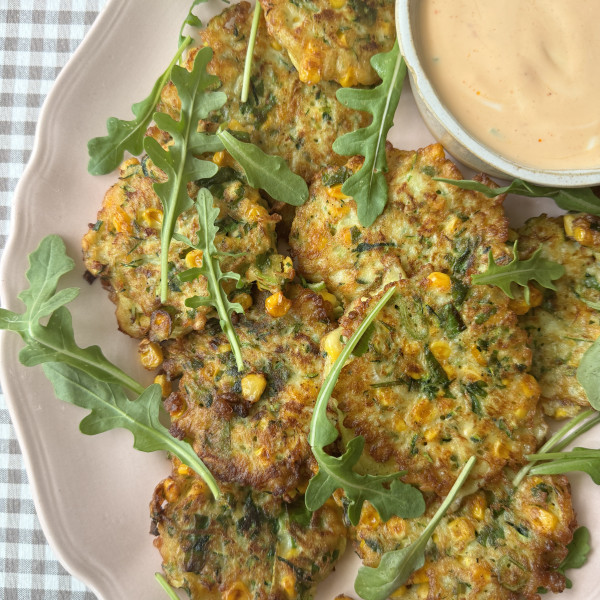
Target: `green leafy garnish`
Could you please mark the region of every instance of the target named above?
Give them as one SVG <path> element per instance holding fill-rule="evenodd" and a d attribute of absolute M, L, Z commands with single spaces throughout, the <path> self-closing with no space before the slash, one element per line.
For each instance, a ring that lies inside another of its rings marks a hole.
<path fill-rule="evenodd" d="M 564 275 L 565 269 L 563 265 L 544 258 L 540 255 L 542 248 L 538 248 L 529 260 L 520 260 L 518 256 L 517 244 L 515 243 L 513 250 L 514 259 L 507 265 L 499 266 L 495 263 L 492 253 L 489 253 L 488 269 L 485 273 L 474 275 L 472 279 L 473 284 L 492 285 L 498 286 L 509 298 L 515 298 L 510 286 L 514 283 L 524 288 L 525 301 L 529 304 L 530 292 L 527 282 L 535 281 L 544 288 L 556 290 L 553 280 L 557 280 Z"/>
<path fill-rule="evenodd" d="M 597 485 L 600 485 L 600 450 L 575 447 L 573 450 L 567 452 L 543 453 L 528 455 L 527 459 L 531 461 L 549 461 L 547 462 L 540 462 L 531 468 L 530 474 L 561 474 L 578 471 L 587 473 Z"/>
<path fill-rule="evenodd" d="M 581 568 L 586 562 L 591 549 L 590 542 L 590 533 L 588 529 L 582 526 L 575 530 L 572 541 L 567 545 L 568 553 L 566 557 L 560 565 L 557 570 L 564 574 L 567 569 Z M 572 583 L 570 579 L 566 578 L 566 585 L 567 589 L 572 589 Z"/>
<path fill-rule="evenodd" d="M 161 573 L 155 573 L 155 577 L 158 582 L 167 594 L 171 600 L 180 600 L 179 597 L 173 590 L 164 577 Z"/>
<path fill-rule="evenodd" d="M 33 366 L 48 362 L 61 362 L 85 371 L 103 381 L 124 386 L 139 395 L 145 389 L 120 369 L 107 360 L 98 346 L 80 348 L 75 342 L 70 311 L 63 306 L 76 298 L 80 291 L 78 288 L 56 289 L 60 278 L 74 268 L 74 261 L 67 255 L 63 240 L 58 235 L 49 235 L 43 239 L 38 247 L 29 257 L 30 266 L 26 274 L 30 287 L 18 295 L 26 307 L 25 313 L 19 314 L 0 307 L 0 329 L 10 330 L 19 334 L 26 345 L 20 352 L 19 361 L 26 366 Z M 50 316 L 46 325 L 40 324 L 40 319 Z"/>
<path fill-rule="evenodd" d="M 545 197 L 552 198 L 559 207 L 568 211 L 582 212 L 600 216 L 600 200 L 590 188 L 576 188 L 564 189 L 538 186 L 516 178 L 507 186 L 494 188 L 472 180 L 457 180 L 441 178 L 434 178 L 434 180 L 450 184 L 465 189 L 479 192 L 490 198 L 503 194 L 511 193 L 529 197 Z"/>
<path fill-rule="evenodd" d="M 222 273 L 215 243 L 215 237 L 219 230 L 215 223 L 219 216 L 219 209 L 213 205 L 213 195 L 205 188 L 201 188 L 198 193 L 195 204 L 198 214 L 200 227 L 197 234 L 198 240 L 196 244 L 181 234 L 174 234 L 175 238 L 202 252 L 202 266 L 187 270 L 179 275 L 180 281 L 190 281 L 202 275 L 206 278 L 209 292 L 209 296 L 196 296 L 186 299 L 185 303 L 187 307 L 195 308 L 202 306 L 213 306 L 217 311 L 222 329 L 227 335 L 235 358 L 238 371 L 243 371 L 244 367 L 239 341 L 231 320 L 232 312 L 243 313 L 243 309 L 240 304 L 230 302 L 220 283 L 226 279 L 240 281 L 240 275 L 232 272 Z"/>
<path fill-rule="evenodd" d="M 535 455 L 528 456 L 529 463 L 518 472 L 513 481 L 513 486 L 517 487 L 526 475 L 531 472 L 542 473 L 551 473 L 553 461 L 559 463 L 559 472 L 564 473 L 575 470 L 587 471 L 593 478 L 599 478 L 598 461 L 595 454 L 589 455 L 585 458 L 583 454 L 577 456 L 577 450 L 600 454 L 600 450 L 575 449 L 572 454 L 568 452 L 562 453 L 561 451 L 581 435 L 600 423 L 600 414 L 593 410 L 587 410 L 574 417 L 555 433 L 551 437 L 538 451 Z M 537 465 L 541 461 L 549 462 Z M 566 455 L 572 455 L 572 459 Z"/>
<path fill-rule="evenodd" d="M 188 25 L 192 27 L 201 28 L 202 24 L 201 20 L 192 12 L 195 7 L 202 3 L 206 2 L 208 0 L 193 0 L 192 5 L 191 5 L 186 18 L 183 22 L 180 29 L 179 36 L 179 45 L 181 45 L 185 39 L 184 33 L 184 28 Z"/>
<path fill-rule="evenodd" d="M 583 387 L 590 404 L 595 410 L 600 410 L 600 338 L 598 338 L 586 351 L 582 357 L 576 373 L 577 379 L 581 386 Z"/>
<path fill-rule="evenodd" d="M 377 568 L 362 566 L 359 570 L 355 583 L 355 590 L 359 596 L 365 600 L 385 600 L 393 592 L 407 581 L 412 572 L 422 567 L 425 561 L 425 549 L 428 542 L 439 522 L 444 516 L 475 464 L 475 457 L 471 457 L 467 462 L 449 493 L 418 539 L 406 547 L 399 550 L 387 552 L 383 555 Z"/>
<path fill-rule="evenodd" d="M 165 71 L 156 81 L 148 97 L 132 106 L 132 111 L 136 119 L 126 121 L 111 116 L 107 121 L 107 136 L 93 138 L 88 143 L 88 151 L 90 158 L 88 164 L 88 172 L 93 175 L 100 175 L 109 173 L 116 169 L 121 162 L 126 151 L 135 156 L 142 154 L 146 130 L 153 117 L 162 90 L 171 77 L 171 72 L 184 51 L 191 41 L 190 36 L 180 40 L 180 44 L 176 54 Z"/>
<path fill-rule="evenodd" d="M 159 417 L 159 410 L 162 404 L 161 387 L 156 384 L 149 385 L 136 400 L 130 400 L 120 386 L 102 381 L 70 365 L 58 363 L 45 363 L 43 367 L 44 373 L 53 385 L 56 397 L 66 402 L 93 411 L 80 422 L 80 431 L 87 435 L 95 435 L 116 428 L 128 429 L 134 436 L 134 448 L 143 452 L 164 451 L 172 453 L 204 479 L 216 498 L 220 495 L 219 489 L 211 474 L 195 453 L 190 444 L 179 440 L 170 435 L 169 430 L 161 424 Z"/>
<path fill-rule="evenodd" d="M 360 475 L 353 470 L 361 455 L 364 447 L 364 438 L 360 436 L 353 439 L 347 444 L 346 452 L 339 458 L 328 455 L 323 449 L 338 438 L 338 432 L 327 416 L 327 405 L 344 364 L 370 326 L 377 315 L 396 291 L 392 286 L 382 297 L 353 334 L 334 363 L 321 388 L 316 401 L 308 438 L 314 455 L 319 465 L 319 472 L 310 480 L 306 493 L 305 500 L 307 508 L 312 511 L 321 507 L 336 489 L 343 488 L 348 501 L 348 517 L 353 524 L 358 523 L 363 503 L 366 499 L 376 508 L 384 521 L 395 515 L 406 518 L 419 517 L 425 511 L 425 505 L 422 495 L 417 489 L 398 480 L 403 472 L 385 476 Z M 384 484 L 390 483 L 389 489 Z"/>
<path fill-rule="evenodd" d="M 181 103 L 180 120 L 176 121 L 165 113 L 154 113 L 154 120 L 158 127 L 169 133 L 174 141 L 166 150 L 153 137 L 145 137 L 144 148 L 153 161 L 167 176 L 167 181 L 153 184 L 154 189 L 161 201 L 163 209 L 163 219 L 161 233 L 161 302 L 166 304 L 168 296 L 168 275 L 169 249 L 177 218 L 183 212 L 193 205 L 187 191 L 188 182 L 214 176 L 218 169 L 217 164 L 195 158 L 191 151 L 192 146 L 197 153 L 212 150 L 212 136 L 196 132 L 198 121 L 207 117 L 210 112 L 221 107 L 226 102 L 226 95 L 221 92 L 211 92 L 211 88 L 219 83 L 219 79 L 206 71 L 206 67 L 212 56 L 212 51 L 208 46 L 198 51 L 191 72 L 176 65 L 172 68 L 171 78 L 177 90 Z"/>
<path fill-rule="evenodd" d="M 371 113 L 373 117 L 371 125 L 343 135 L 334 141 L 333 148 L 334 152 L 347 156 L 361 155 L 365 157 L 364 163 L 361 168 L 343 183 L 342 192 L 356 200 L 359 221 L 365 227 L 370 226 L 383 211 L 387 202 L 388 188 L 384 173 L 388 171 L 385 147 L 388 131 L 392 127 L 394 114 L 398 104 L 407 68 L 399 51 L 397 40 L 391 51 L 374 55 L 371 59 L 371 64 L 382 80 L 381 84 L 371 89 L 340 88 L 335 95 L 343 105 L 350 108 Z"/>
<path fill-rule="evenodd" d="M 303 178 L 291 171 L 283 158 L 265 153 L 254 144 L 240 141 L 223 128 L 216 133 L 226 149 L 243 169 L 249 184 L 253 187 L 265 190 L 274 200 L 279 201 L 295 206 L 299 206 L 305 203 L 309 194 L 307 185 Z"/>
<path fill-rule="evenodd" d="M 250 34 L 248 42 L 247 51 L 245 60 L 241 98 L 241 102 L 244 103 L 248 101 L 251 73 L 252 61 L 256 38 L 261 12 L 261 6 L 260 1 L 256 0 Z"/>
<path fill-rule="evenodd" d="M 20 335 L 26 344 L 19 354 L 20 361 L 27 366 L 43 364 L 44 373 L 53 385 L 57 398 L 92 411 L 79 425 L 83 433 L 91 435 L 117 428 L 126 428 L 134 434 L 134 447 L 143 451 L 165 450 L 175 455 L 205 480 L 216 498 L 219 494 L 218 486 L 210 473 L 195 453 L 189 443 L 173 438 L 159 420 L 159 409 L 161 405 L 161 391 L 159 385 L 152 385 L 146 389 L 105 358 L 98 346 L 81 348 L 75 343 L 70 312 L 64 305 L 74 299 L 79 293 L 79 288 L 67 288 L 57 292 L 57 286 L 61 277 L 73 269 L 74 261 L 66 255 L 64 241 L 58 236 L 49 234 L 29 257 L 30 267 L 26 275 L 31 286 L 18 296 L 26 304 L 26 312 L 21 314 L 0 308 L 0 328 L 14 331 Z M 129 399 L 124 389 L 132 390 L 140 397 L 134 401 Z M 46 326 L 39 323 L 43 317 L 49 317 Z"/>

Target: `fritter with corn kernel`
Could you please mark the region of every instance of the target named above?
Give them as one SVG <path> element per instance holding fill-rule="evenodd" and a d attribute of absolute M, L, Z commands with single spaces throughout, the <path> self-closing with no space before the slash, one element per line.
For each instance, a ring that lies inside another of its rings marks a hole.
<path fill-rule="evenodd" d="M 546 430 L 542 413 L 538 408 L 539 387 L 528 371 L 531 360 L 526 333 L 518 327 L 516 315 L 506 307 L 508 300 L 500 289 L 489 286 L 467 286 L 441 272 L 430 272 L 386 286 L 396 288 L 396 292 L 375 319 L 368 342 L 368 351 L 345 364 L 332 395 L 344 416 L 342 433 L 346 438 L 361 435 L 366 439 L 363 459 L 371 472 L 392 473 L 402 469 L 408 472 L 403 479 L 425 491 L 446 495 L 469 458 L 474 454 L 479 461 L 470 476 L 468 489 L 474 489 L 495 478 L 506 465 L 517 467 L 525 461 L 525 456 L 535 451 Z M 358 301 L 348 309 L 340 321 L 340 327 L 323 339 L 322 346 L 330 358 L 335 358 L 342 346 L 341 339 L 349 339 L 383 293 Z"/>
<path fill-rule="evenodd" d="M 165 176 L 147 160 L 128 159 L 121 166 L 119 181 L 106 194 L 96 223 L 91 225 L 82 242 L 85 266 L 91 274 L 100 278 L 109 291 L 111 299 L 117 306 L 116 313 L 119 328 L 134 338 L 149 336 L 153 342 L 180 336 L 188 330 L 202 330 L 213 309 L 207 306 L 191 309 L 185 306 L 185 298 L 208 293 L 206 279 L 202 276 L 190 283 L 178 281 L 177 273 L 202 264 L 201 253 L 174 239 L 169 247 L 169 296 L 167 306 L 160 303 L 160 232 L 162 221 L 161 201 L 151 186 Z M 257 191 L 245 184 L 240 174 L 225 166 L 210 180 L 203 181 L 202 185 L 210 189 L 220 210 L 216 248 L 224 254 L 221 262 L 222 270 L 238 272 L 246 284 L 256 281 L 260 286 L 276 291 L 285 281 L 294 277 L 294 270 L 290 259 L 277 254 L 275 226 L 281 217 L 269 213 Z M 178 217 L 176 231 L 194 241 L 199 227 L 196 208 L 192 208 Z M 235 297 L 234 282 L 228 290 Z"/>
<path fill-rule="evenodd" d="M 445 156 L 441 145 L 437 144 L 417 151 L 402 151 L 387 147 L 389 171 L 386 176 L 389 189 L 387 206 L 371 227 L 363 228 L 358 220 L 355 201 L 341 193 L 342 183 L 362 165 L 362 157 L 354 157 L 344 167 L 327 169 L 312 181 L 308 203 L 298 209 L 290 235 L 290 244 L 301 274 L 311 281 L 324 280 L 330 291 L 347 303 L 367 292 L 406 275 L 410 277 L 426 265 L 468 281 L 471 274 L 486 269 L 490 247 L 498 263 L 506 255 L 505 242 L 509 232 L 502 205 L 503 197 L 488 199 L 479 193 L 434 181 L 433 177 L 462 179 L 460 172 Z"/>
<path fill-rule="evenodd" d="M 540 589 L 561 593 L 565 587 L 565 576 L 556 570 L 567 555 L 567 544 L 571 541 L 576 525 L 568 480 L 563 476 L 531 476 L 524 479 L 515 491 L 507 478 L 502 477 L 482 490 L 463 499 L 455 512 L 447 513 L 436 529 L 426 549 L 425 565 L 413 573 L 406 584 L 395 593 L 394 598 L 434 598 L 438 600 L 539 600 Z M 383 524 L 370 504 L 365 503 L 359 524 L 350 530 L 357 552 L 368 566 L 377 566 L 383 553 L 404 548 L 417 539 L 439 506 L 440 500 L 430 502 L 424 517 L 406 520 L 395 517 Z"/>
<path fill-rule="evenodd" d="M 345 549 L 346 533 L 341 510 L 331 501 L 312 514 L 305 511 L 303 496 L 299 496 L 293 504 L 287 504 L 269 494 L 229 485 L 221 487 L 223 494 L 219 500 L 214 499 L 204 483 L 185 467 L 175 468 L 173 474 L 157 486 L 151 504 L 152 530 L 158 536 L 154 541 L 162 556 L 164 572 L 170 584 L 177 588 L 183 588 L 193 600 L 229 599 L 242 600 L 308 600 L 313 597 L 315 586 L 328 575 Z"/>
<path fill-rule="evenodd" d="M 260 21 L 253 58 L 249 100 L 243 104 L 240 100 L 245 59 L 252 20 L 251 7 L 247 2 L 239 2 L 212 19 L 200 34 L 202 43 L 211 47 L 214 54 L 207 71 L 219 77 L 222 83 L 220 90 L 227 94 L 227 103 L 208 120 L 201 123 L 201 129 L 213 131 L 222 123 L 246 136 L 266 153 L 283 157 L 293 171 L 308 180 L 318 171 L 337 159 L 331 148 L 336 137 L 367 125 L 370 118 L 367 114 L 348 109 L 336 100 L 335 93 L 339 86 L 330 82 L 313 85 L 303 84 L 287 55 L 269 35 L 263 17 Z M 162 110 L 173 113 L 177 98 L 172 84 L 163 91 Z M 339 164 L 343 164 L 345 158 L 337 157 Z M 189 61 L 195 54 L 191 51 Z"/>
<path fill-rule="evenodd" d="M 312 0 L 308 2 L 291 2 L 283 0 L 260 0 L 265 12 L 268 30 L 287 51 L 302 81 L 313 84 L 322 81 L 336 81 L 344 86 L 369 85 L 377 82 L 379 78 L 369 62 L 373 55 L 391 50 L 395 40 L 394 11 L 394 0 Z"/>
<path fill-rule="evenodd" d="M 200 333 L 194 333 L 165 347 L 163 369 L 172 380 L 181 377 L 178 390 L 166 400 L 165 405 L 171 414 L 173 435 L 191 440 L 195 450 L 218 480 L 236 483 L 280 495 L 286 495 L 299 484 L 308 480 L 314 462 L 307 439 L 310 419 L 319 388 L 323 362 L 319 346 L 320 338 L 331 329 L 328 311 L 331 307 L 320 295 L 299 286 L 290 286 L 285 295 L 259 296 L 235 325 L 246 369 L 242 374 L 238 372 L 227 339 L 218 326 Z"/>
<path fill-rule="evenodd" d="M 576 371 L 583 354 L 600 335 L 600 218 L 582 214 L 568 214 L 563 217 L 551 218 L 544 215 L 528 220 L 518 233 L 518 247 L 521 259 L 527 259 L 540 247 L 542 257 L 562 264 L 565 268 L 565 276 L 554 282 L 557 291 L 533 289 L 530 300 L 531 308 L 525 306 L 519 319 L 522 327 L 530 334 L 533 352 L 532 373 L 540 383 L 542 395 L 542 406 L 548 415 L 558 418 L 574 416 L 583 407 L 589 406 L 586 394 L 576 378 Z"/>

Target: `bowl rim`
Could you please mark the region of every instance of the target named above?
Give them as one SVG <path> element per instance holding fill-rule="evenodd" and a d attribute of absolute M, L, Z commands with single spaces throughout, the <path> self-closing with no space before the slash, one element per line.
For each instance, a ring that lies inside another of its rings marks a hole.
<path fill-rule="evenodd" d="M 503 173 L 505 177 L 517 178 L 535 184 L 556 187 L 588 187 L 600 184 L 600 168 L 559 170 L 523 166 L 493 151 L 468 132 L 442 102 L 427 76 L 420 59 L 413 31 L 414 13 L 417 5 L 421 0 L 395 0 L 395 16 L 397 36 L 401 54 L 404 58 L 409 72 L 413 92 L 448 134 L 470 154 L 479 160 L 473 162 L 484 162 L 494 171 Z M 421 112 L 422 106 L 417 102 Z"/>

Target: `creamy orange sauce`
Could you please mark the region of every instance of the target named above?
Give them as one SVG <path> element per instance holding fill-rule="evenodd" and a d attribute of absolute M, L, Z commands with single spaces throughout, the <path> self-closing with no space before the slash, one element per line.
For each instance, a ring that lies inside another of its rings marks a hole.
<path fill-rule="evenodd" d="M 552 169 L 600 168 L 600 0 L 420 0 L 416 36 L 423 65 L 440 100 L 473 136 L 508 159 L 527 166 Z"/>

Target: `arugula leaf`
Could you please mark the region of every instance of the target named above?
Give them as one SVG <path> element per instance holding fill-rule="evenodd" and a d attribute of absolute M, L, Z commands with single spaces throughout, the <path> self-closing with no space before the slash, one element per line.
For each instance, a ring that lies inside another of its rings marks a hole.
<path fill-rule="evenodd" d="M 545 197 L 552 198 L 559 207 L 565 210 L 588 213 L 593 215 L 600 216 L 600 200 L 590 188 L 573 188 L 567 189 L 544 187 L 528 183 L 519 179 L 513 180 L 508 186 L 493 188 L 472 180 L 457 180 L 441 178 L 434 178 L 434 180 L 450 184 L 465 189 L 479 192 L 490 198 L 507 193 L 511 193 L 529 197 Z"/>
<path fill-rule="evenodd" d="M 241 102 L 246 103 L 248 99 L 251 74 L 252 61 L 256 38 L 261 12 L 261 3 L 257 0 L 255 4 L 253 18 L 247 49 L 244 68 L 242 89 L 241 94 Z"/>
<path fill-rule="evenodd" d="M 274 200 L 279 201 L 295 206 L 299 206 L 305 203 L 309 194 L 307 185 L 303 178 L 291 171 L 283 158 L 265 153 L 254 144 L 243 142 L 237 139 L 226 130 L 217 131 L 217 135 L 227 150 L 243 169 L 249 184 L 253 187 L 265 190 Z"/>
<path fill-rule="evenodd" d="M 555 285 L 551 282 L 558 279 L 564 275 L 565 269 L 563 265 L 546 259 L 540 256 L 541 248 L 538 248 L 528 260 L 519 260 L 516 242 L 513 248 L 514 259 L 508 265 L 498 266 L 495 262 L 491 251 L 489 255 L 488 269 L 485 273 L 474 275 L 472 279 L 473 284 L 492 285 L 498 286 L 509 298 L 514 298 L 511 288 L 512 282 L 523 287 L 526 302 L 529 303 L 530 292 L 528 282 L 534 280 L 544 288 L 556 290 Z"/>
<path fill-rule="evenodd" d="M 476 462 L 474 455 L 467 462 L 449 493 L 420 536 L 408 546 L 399 550 L 388 552 L 383 555 L 377 568 L 362 566 L 355 581 L 355 590 L 358 595 L 365 600 L 385 600 L 399 587 L 405 583 L 413 572 L 423 566 L 425 562 L 425 549 L 428 542 L 439 522 L 444 516 Z"/>
<path fill-rule="evenodd" d="M 21 314 L 0 308 L 0 329 L 10 330 L 19 334 L 27 346 L 20 351 L 19 359 L 26 367 L 48 362 L 62 362 L 90 373 L 95 377 L 114 384 L 120 384 L 139 394 L 144 388 L 105 358 L 98 346 L 92 346 L 82 349 L 75 342 L 70 312 L 63 306 L 79 295 L 79 288 L 69 288 L 58 291 L 56 289 L 60 278 L 74 268 L 74 261 L 67 255 L 63 240 L 58 235 L 49 235 L 43 239 L 36 250 L 29 255 L 30 267 L 26 274 L 30 287 L 18 296 L 25 303 L 26 311 Z M 39 320 L 50 315 L 47 325 L 41 325 Z"/>
<path fill-rule="evenodd" d="M 172 70 L 191 40 L 189 36 L 181 41 L 177 52 L 167 68 L 156 81 L 148 97 L 140 102 L 133 104 L 132 109 L 135 119 L 127 121 L 112 117 L 107 120 L 107 136 L 93 138 L 88 143 L 88 151 L 90 158 L 88 165 L 88 172 L 93 175 L 101 175 L 109 173 L 118 167 L 121 162 L 126 150 L 135 156 L 142 154 L 146 130 L 153 117 L 155 108 L 159 101 L 162 89 L 170 79 Z"/>
<path fill-rule="evenodd" d="M 179 596 L 175 593 L 164 577 L 161 573 L 155 573 L 155 578 L 161 586 L 171 600 L 180 600 Z"/>
<path fill-rule="evenodd" d="M 145 137 L 144 148 L 157 167 L 163 170 L 168 177 L 167 181 L 153 184 L 153 188 L 161 200 L 163 208 L 163 220 L 161 232 L 161 302 L 166 304 L 168 296 L 168 257 L 170 244 L 178 216 L 192 206 L 192 201 L 187 192 L 187 184 L 193 180 L 211 177 L 218 171 L 217 164 L 195 158 L 189 150 L 193 146 L 196 152 L 204 151 L 201 145 L 211 138 L 196 131 L 199 120 L 207 117 L 210 112 L 219 108 L 226 102 L 225 93 L 209 91 L 212 87 L 218 85 L 219 79 L 206 71 L 206 67 L 212 56 L 212 50 L 208 47 L 203 47 L 196 55 L 192 71 L 188 72 L 185 68 L 175 65 L 172 70 L 171 78 L 177 90 L 181 103 L 180 121 L 176 121 L 165 113 L 154 113 L 154 119 L 158 127 L 168 132 L 174 141 L 166 150 L 153 137 Z"/>
<path fill-rule="evenodd" d="M 536 464 L 530 471 L 531 474 L 562 474 L 570 472 L 579 471 L 587 473 L 597 485 L 600 485 L 600 450 L 583 448 L 579 447 L 567 452 L 544 453 L 528 455 L 527 459 L 531 461 L 550 461 Z"/>
<path fill-rule="evenodd" d="M 365 227 L 370 226 L 383 211 L 387 202 L 388 188 L 384 173 L 388 171 L 385 148 L 388 131 L 392 127 L 394 114 L 398 104 L 406 72 L 406 66 L 399 50 L 397 39 L 390 52 L 377 54 L 371 58 L 371 64 L 382 80 L 381 84 L 371 89 L 340 88 L 336 94 L 338 100 L 346 107 L 371 113 L 373 117 L 371 125 L 343 135 L 334 141 L 333 148 L 334 152 L 346 156 L 361 155 L 365 157 L 363 167 L 343 183 L 342 192 L 356 200 L 359 221 Z"/>
<path fill-rule="evenodd" d="M 171 436 L 168 429 L 163 426 L 159 419 L 159 409 L 162 404 L 161 389 L 159 385 L 153 384 L 146 388 L 135 401 L 131 401 L 125 394 L 120 386 L 102 381 L 76 368 L 60 363 L 48 363 L 43 366 L 44 373 L 53 385 L 56 396 L 61 400 L 92 411 L 80 422 L 80 431 L 87 435 L 93 435 L 117 428 L 128 429 L 134 436 L 134 448 L 146 452 L 161 450 L 172 453 L 204 479 L 216 498 L 220 495 L 219 489 L 211 474 L 187 442 L 183 442 Z"/>
<path fill-rule="evenodd" d="M 200 28 L 202 27 L 202 23 L 200 19 L 192 12 L 195 7 L 202 3 L 206 2 L 208 0 L 193 0 L 192 5 L 191 5 L 186 18 L 183 22 L 180 29 L 179 36 L 179 45 L 181 45 L 185 39 L 183 32 L 186 25 L 193 27 Z"/>
<path fill-rule="evenodd" d="M 587 562 L 588 556 L 591 550 L 590 541 L 590 532 L 586 527 L 582 526 L 575 530 L 572 540 L 567 546 L 568 552 L 567 556 L 560 565 L 557 570 L 564 574 L 567 569 L 581 568 Z M 567 589 L 572 589 L 572 583 L 567 577 L 566 585 Z"/>
<path fill-rule="evenodd" d="M 327 416 L 327 405 L 344 364 L 370 326 L 377 315 L 396 291 L 392 286 L 382 297 L 353 334 L 334 363 L 321 388 L 315 404 L 308 439 L 315 457 L 319 465 L 319 472 L 310 480 L 305 497 L 305 502 L 308 509 L 313 511 L 321 507 L 336 489 L 343 488 L 349 502 L 348 515 L 353 525 L 358 522 L 364 500 L 370 501 L 385 521 L 393 514 L 408 518 L 421 515 L 426 508 L 422 495 L 416 488 L 398 481 L 398 477 L 405 473 L 397 473 L 387 476 L 360 475 L 353 470 L 362 453 L 364 446 L 364 438 L 360 436 L 351 440 L 347 445 L 346 452 L 339 458 L 332 457 L 325 452 L 324 448 L 338 438 L 338 432 Z M 389 489 L 383 484 L 391 482 Z"/>
<path fill-rule="evenodd" d="M 583 388 L 590 404 L 595 410 L 600 410 L 600 338 L 598 338 L 586 351 L 582 357 L 578 366 L 576 376 L 578 381 Z"/>
<path fill-rule="evenodd" d="M 209 296 L 196 296 L 185 299 L 186 306 L 194 308 L 207 305 L 216 308 L 220 321 L 221 328 L 227 335 L 235 358 L 238 371 L 244 371 L 244 365 L 239 341 L 231 320 L 232 312 L 243 313 L 243 309 L 240 304 L 230 302 L 221 285 L 222 281 L 226 279 L 240 281 L 240 275 L 232 272 L 223 273 L 217 258 L 218 253 L 214 241 L 219 230 L 215 223 L 219 216 L 219 209 L 213 205 L 213 196 L 207 188 L 201 188 L 198 193 L 195 204 L 199 218 L 198 244 L 194 244 L 187 237 L 175 233 L 175 238 L 202 252 L 202 266 L 185 271 L 180 276 L 181 281 L 188 281 L 202 275 L 206 278 L 209 292 Z"/>

